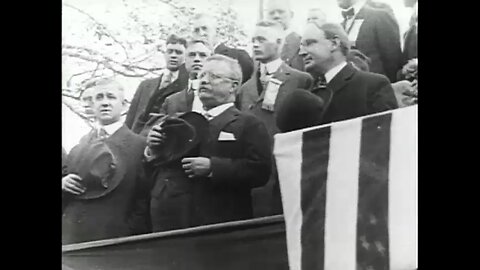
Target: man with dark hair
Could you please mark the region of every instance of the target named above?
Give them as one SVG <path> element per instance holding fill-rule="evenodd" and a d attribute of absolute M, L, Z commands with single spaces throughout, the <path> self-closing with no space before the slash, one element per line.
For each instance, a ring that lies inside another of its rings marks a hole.
<path fill-rule="evenodd" d="M 203 112 L 203 105 L 198 96 L 198 75 L 202 69 L 205 61 L 212 53 L 207 43 L 202 40 L 193 40 L 188 43 L 185 64 L 188 73 L 189 73 L 188 87 L 186 87 L 181 91 L 166 98 L 164 103 L 160 109 L 160 113 L 171 115 L 173 116 L 179 113 L 193 111 L 201 113 Z"/>
<path fill-rule="evenodd" d="M 219 38 L 217 34 L 217 21 L 212 15 L 201 13 L 195 16 L 193 20 L 193 38 L 203 40 L 207 42 L 211 48 L 211 49 L 214 54 L 218 54 L 225 55 L 232 58 L 237 60 L 241 66 L 243 79 L 242 82 L 243 83 L 248 80 L 251 76 L 253 71 L 253 62 L 247 52 L 243 50 L 229 47 L 224 44 Z"/>
<path fill-rule="evenodd" d="M 304 71 L 304 66 L 303 59 L 298 55 L 301 37 L 298 33 L 295 32 L 290 29 L 290 23 L 292 18 L 294 14 L 291 9 L 289 0 L 268 0 L 266 7 L 267 18 L 270 20 L 279 22 L 282 25 L 286 35 L 285 37 L 283 46 L 281 52 L 281 58 L 286 64 L 295 69 L 302 71 Z"/>
<path fill-rule="evenodd" d="M 187 86 L 188 76 L 184 63 L 185 59 L 185 54 L 186 40 L 173 34 L 168 37 L 166 44 L 166 51 L 165 56 L 166 68 L 160 77 L 153 79 L 149 79 L 141 82 L 133 98 L 128 112 L 126 118 L 125 123 L 133 132 L 138 134 L 143 130 L 145 125 L 150 118 L 150 114 L 159 111 L 166 97 L 182 90 Z"/>
<path fill-rule="evenodd" d="M 78 145 L 73 148 L 68 155 L 65 164 L 62 181 L 62 244 L 67 244 L 111 238 L 121 237 L 149 232 L 148 207 L 150 186 L 144 177 L 142 160 L 143 150 L 145 146 L 145 139 L 134 133 L 121 123 L 120 119 L 122 111 L 125 106 L 123 87 L 112 79 L 100 78 L 92 84 L 93 108 L 99 126 L 83 137 Z"/>
<path fill-rule="evenodd" d="M 367 0 L 338 0 L 338 5 L 343 9 L 342 14 L 344 18 L 342 25 L 348 35 L 349 39 L 352 43 L 352 46 L 359 50 L 371 59 L 370 71 L 376 73 L 385 75 L 391 82 L 395 82 L 397 73 L 401 66 L 401 53 L 400 32 L 398 24 L 393 16 L 389 12 L 384 9 L 373 8 L 365 2 Z"/>
<path fill-rule="evenodd" d="M 319 26 L 314 23 L 308 23 L 303 36 L 300 54 L 304 58 L 307 71 L 318 76 L 318 83 L 311 91 L 321 97 L 324 101 L 325 106 L 323 119 L 323 123 L 327 123 L 345 120 L 379 112 L 387 110 L 394 109 L 398 107 L 389 79 L 382 75 L 358 70 L 346 62 L 346 56 L 348 55 L 350 42 L 346 33 L 340 25 L 329 23 Z"/>
<path fill-rule="evenodd" d="M 256 24 L 255 32 L 252 39 L 253 45 L 254 59 L 259 62 L 255 67 L 255 71 L 251 79 L 240 87 L 237 98 L 237 105 L 242 111 L 251 113 L 259 118 L 266 126 L 270 136 L 270 142 L 273 146 L 273 136 L 280 131 L 276 124 L 275 119 L 279 104 L 283 102 L 288 93 L 298 88 L 308 89 L 312 86 L 313 80 L 309 74 L 290 67 L 280 58 L 280 54 L 284 37 L 284 31 L 282 25 L 275 21 L 262 21 Z M 272 214 L 276 214 L 281 212 L 281 207 L 275 207 L 271 197 L 272 191 L 272 185 L 277 181 L 275 169 L 267 185 L 258 189 L 253 191 L 255 216 L 266 216 Z"/>
<path fill-rule="evenodd" d="M 242 72 L 237 60 L 218 54 L 207 58 L 199 78 L 199 97 L 205 109 L 204 116 L 208 121 L 208 141 L 200 151 L 201 155 L 181 159 L 183 171 L 166 174 L 170 169 L 160 169 L 156 175 L 154 191 L 151 204 L 152 226 L 161 230 L 175 226 L 185 227 L 239 220 L 248 219 L 253 217 L 251 189 L 265 184 L 269 177 L 271 166 L 271 148 L 269 142 L 268 133 L 263 123 L 253 115 L 244 113 L 235 108 L 234 103 L 237 90 L 241 83 L 242 77 Z M 153 127 L 147 137 L 148 146 L 145 153 L 149 161 L 154 163 L 157 155 L 153 149 L 164 142 L 161 125 Z M 182 210 L 174 213 L 168 209 L 164 209 L 165 202 L 173 200 L 180 196 L 192 199 L 185 200 L 188 205 L 183 205 Z M 168 188 L 182 181 L 191 183 L 191 189 L 178 189 L 171 195 Z M 165 212 L 173 217 L 165 220 Z"/>

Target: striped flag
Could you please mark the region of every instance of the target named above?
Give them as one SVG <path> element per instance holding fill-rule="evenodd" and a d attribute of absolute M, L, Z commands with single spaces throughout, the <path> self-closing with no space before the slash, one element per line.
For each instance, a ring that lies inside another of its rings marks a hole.
<path fill-rule="evenodd" d="M 314 270 L 318 269 L 333 270 L 405 270 L 417 268 L 417 208 L 416 204 L 417 170 L 417 105 L 404 108 L 322 126 L 309 128 L 275 135 L 274 154 L 277 162 L 286 226 L 289 265 L 291 270 Z"/>

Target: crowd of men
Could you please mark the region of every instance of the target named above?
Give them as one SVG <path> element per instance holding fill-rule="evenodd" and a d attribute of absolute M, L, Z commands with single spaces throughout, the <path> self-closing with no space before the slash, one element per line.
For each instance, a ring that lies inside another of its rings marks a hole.
<path fill-rule="evenodd" d="M 417 82 L 416 16 L 415 12 L 402 49 L 399 26 L 390 8 L 377 2 L 361 0 L 337 0 L 345 20 L 340 24 L 328 22 L 322 10 L 317 8 L 309 10 L 305 30 L 301 35 L 290 30 L 290 21 L 293 15 L 287 0 L 269 0 L 266 6 L 266 20 L 257 22 L 251 41 L 253 45 L 252 59 L 244 50 L 228 47 L 217 36 L 215 18 L 207 14 L 199 14 L 194 17 L 192 39 L 187 40 L 172 33 L 166 41 L 166 68 L 160 77 L 143 81 L 136 91 L 123 124 L 120 118 L 125 107 L 124 88 L 112 78 L 93 79 L 86 87 L 91 98 L 89 107 L 98 125 L 68 153 L 62 150 L 62 244 L 66 244 L 184 228 L 283 213 L 276 166 L 272 151 L 274 134 L 368 115 L 416 103 Z M 417 2 L 405 0 L 406 5 L 413 6 Z"/>

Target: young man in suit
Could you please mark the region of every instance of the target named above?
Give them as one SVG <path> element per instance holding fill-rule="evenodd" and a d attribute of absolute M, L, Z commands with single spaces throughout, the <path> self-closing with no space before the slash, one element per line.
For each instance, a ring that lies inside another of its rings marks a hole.
<path fill-rule="evenodd" d="M 396 75 L 401 66 L 401 61 L 402 55 L 400 39 L 400 32 L 398 24 L 395 19 L 389 12 L 384 9 L 380 9 L 372 8 L 370 5 L 366 4 L 366 0 L 337 0 L 339 7 L 343 9 L 342 14 L 344 18 L 342 25 L 347 33 L 352 46 L 359 50 L 371 59 L 370 71 L 376 73 L 383 74 L 392 82 L 396 82 Z"/>
<path fill-rule="evenodd" d="M 323 123 L 327 123 L 345 120 L 379 112 L 394 109 L 398 107 L 390 81 L 383 75 L 358 70 L 351 65 L 347 63 L 346 57 L 349 51 L 349 42 L 347 34 L 340 25 L 329 23 L 319 26 L 314 23 L 308 23 L 303 36 L 300 53 L 304 58 L 307 71 L 313 74 L 320 74 L 318 81 L 322 83 L 315 85 L 312 91 L 323 99 L 325 106 L 323 119 Z"/>
<path fill-rule="evenodd" d="M 309 73 L 302 72 L 288 66 L 280 57 L 280 52 L 282 47 L 284 32 L 282 25 L 275 21 L 262 21 L 257 24 L 252 40 L 255 60 L 258 61 L 253 76 L 238 90 L 237 105 L 241 111 L 250 112 L 259 118 L 266 126 L 269 133 L 270 140 L 270 144 L 273 145 L 273 137 L 279 130 L 275 121 L 276 114 L 278 107 L 284 100 L 288 93 L 298 88 L 308 89 L 312 86 L 313 80 Z M 272 189 L 276 179 L 275 170 L 268 184 L 262 188 L 254 190 L 254 208 L 256 216 L 265 216 L 280 213 L 280 205 L 274 206 L 272 195 Z"/>
<path fill-rule="evenodd" d="M 304 65 L 302 57 L 298 55 L 301 37 L 299 34 L 290 29 L 290 22 L 294 14 L 290 7 L 290 3 L 289 0 L 269 0 L 266 5 L 266 19 L 279 22 L 283 27 L 285 34 L 284 43 L 281 52 L 281 58 L 286 64 L 295 69 L 302 71 L 304 71 Z"/>
<path fill-rule="evenodd" d="M 186 87 L 181 91 L 172 95 L 167 97 L 160 111 L 160 113 L 171 115 L 191 111 L 202 113 L 203 111 L 203 105 L 198 96 L 198 81 L 197 77 L 203 67 L 205 60 L 212 54 L 208 44 L 201 40 L 193 40 L 188 43 L 186 55 L 185 65 L 190 76 L 188 83 L 188 87 Z"/>
<path fill-rule="evenodd" d="M 253 115 L 242 112 L 235 108 L 234 103 L 237 90 L 242 80 L 241 69 L 237 61 L 226 56 L 220 55 L 214 55 L 208 58 L 199 77 L 199 96 L 206 110 L 204 116 L 209 122 L 209 138 L 201 156 L 182 159 L 182 167 L 186 177 L 190 178 L 193 184 L 192 220 L 195 225 L 201 225 L 253 218 L 253 214 L 251 196 L 250 192 L 252 188 L 264 185 L 268 180 L 271 168 L 271 150 L 268 133 L 263 123 Z M 148 149 L 162 143 L 163 139 L 162 131 L 153 127 L 147 138 Z"/>
<path fill-rule="evenodd" d="M 200 13 L 195 16 L 193 20 L 193 39 L 197 39 L 206 41 L 210 45 L 212 50 L 214 54 L 220 54 L 225 55 L 238 61 L 241 67 L 243 79 L 242 84 L 246 81 L 251 77 L 253 70 L 253 62 L 249 55 L 246 51 L 240 49 L 232 48 L 227 46 L 221 41 L 217 35 L 216 19 L 212 16 L 204 13 Z"/>
<path fill-rule="evenodd" d="M 182 90 L 187 86 L 188 78 L 188 73 L 184 65 L 186 40 L 175 35 L 171 35 L 167 38 L 166 45 L 166 51 L 165 56 L 166 68 L 160 77 L 153 79 L 149 79 L 141 82 L 133 97 L 125 122 L 126 126 L 131 129 L 134 133 L 140 134 L 143 129 L 145 124 L 150 118 L 150 113 L 159 111 L 166 97 Z"/>
<path fill-rule="evenodd" d="M 150 186 L 146 181 L 143 172 L 142 157 L 146 142 L 144 138 L 135 134 L 119 121 L 125 105 L 123 86 L 110 79 L 99 79 L 91 83 L 93 99 L 92 107 L 98 122 L 98 129 L 92 131 L 81 139 L 80 143 L 71 150 L 67 158 L 65 175 L 62 179 L 62 203 L 63 207 L 62 224 L 62 244 L 67 244 L 111 238 L 120 237 L 149 232 L 148 209 L 148 197 Z M 106 156 L 110 156 L 115 164 L 108 163 L 109 169 L 107 174 L 99 174 L 99 168 L 103 166 Z M 95 152 L 100 146 L 105 152 Z"/>

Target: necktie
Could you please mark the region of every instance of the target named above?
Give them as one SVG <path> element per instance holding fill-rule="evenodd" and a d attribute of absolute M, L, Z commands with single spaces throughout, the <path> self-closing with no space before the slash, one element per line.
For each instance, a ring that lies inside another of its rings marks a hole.
<path fill-rule="evenodd" d="M 327 85 L 327 83 L 326 79 L 324 75 L 319 75 L 321 76 L 318 76 L 315 84 L 314 89 L 326 89 Z"/>
<path fill-rule="evenodd" d="M 346 27 L 347 21 L 355 15 L 354 8 L 352 7 L 347 10 L 343 10 L 342 13 L 342 15 L 344 19 L 342 23 L 342 27 L 346 30 Z"/>
<path fill-rule="evenodd" d="M 260 82 L 261 82 L 264 89 L 265 89 L 266 86 L 271 77 L 272 74 L 269 73 L 266 67 L 267 66 L 263 66 L 260 78 Z"/>
<path fill-rule="evenodd" d="M 108 134 L 104 128 L 101 127 L 97 129 L 97 138 L 98 140 L 102 140 L 102 141 L 106 139 L 107 137 L 108 139 Z"/>
<path fill-rule="evenodd" d="M 170 72 L 168 72 L 162 76 L 162 81 L 159 87 L 159 89 L 162 89 L 167 87 L 171 82 L 172 78 L 172 73 Z"/>

